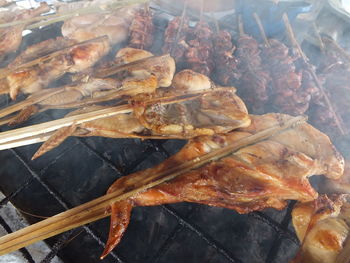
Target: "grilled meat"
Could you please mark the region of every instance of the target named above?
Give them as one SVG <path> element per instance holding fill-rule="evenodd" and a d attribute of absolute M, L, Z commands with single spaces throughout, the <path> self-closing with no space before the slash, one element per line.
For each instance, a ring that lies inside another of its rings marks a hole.
<path fill-rule="evenodd" d="M 147 50 L 152 47 L 153 42 L 154 32 L 153 17 L 151 11 L 147 7 L 136 12 L 135 16 L 130 26 L 130 31 L 129 46 L 133 48 L 141 49 L 145 49 Z"/>
<path fill-rule="evenodd" d="M 271 102 L 273 107 L 280 112 L 295 115 L 304 114 L 308 109 L 313 94 L 309 94 L 312 90 L 309 87 L 307 90 L 307 85 L 302 86 L 302 72 L 297 72 L 294 64 L 295 58 L 290 56 L 288 47 L 278 40 L 272 39 L 270 41 L 270 47 L 265 47 L 263 51 L 263 58 L 266 65 L 266 70 L 269 70 L 272 80 L 272 100 Z"/>
<path fill-rule="evenodd" d="M 96 125 L 94 120 L 83 125 L 73 125 L 74 127 L 60 129 L 55 133 L 42 145 L 33 158 L 36 158 L 57 146 L 69 136 L 81 136 L 81 130 L 85 130 L 84 136 L 103 136 L 115 138 L 153 138 L 157 139 L 166 138 L 175 138 L 186 139 L 202 135 L 212 135 L 219 132 L 227 132 L 240 127 L 247 127 L 250 123 L 250 118 L 244 104 L 238 96 L 234 94 L 234 90 L 226 89 L 213 90 L 211 85 L 207 86 L 209 90 L 201 90 L 202 92 L 210 90 L 210 93 L 201 94 L 192 98 L 186 98 L 172 101 L 170 103 L 165 100 L 171 96 L 187 95 L 199 92 L 197 84 L 207 77 L 193 75 L 194 85 L 180 85 L 178 94 L 176 91 L 176 86 L 169 88 L 165 91 L 159 90 L 150 95 L 144 94 L 134 94 L 130 102 L 133 108 L 132 120 L 133 128 L 135 123 L 134 118 L 143 127 L 139 133 L 135 133 L 133 129 L 128 132 L 120 131 L 117 120 L 124 117 L 112 117 L 98 120 Z M 130 85 L 129 90 L 132 91 L 132 84 L 137 91 L 141 90 L 140 83 L 124 83 L 121 85 Z M 157 84 L 156 78 L 151 74 L 151 79 L 143 84 L 145 85 L 153 85 Z M 186 79 L 189 74 L 182 74 Z M 177 76 L 177 83 L 182 83 Z M 104 120 L 106 120 L 106 126 L 102 125 Z M 131 117 L 125 117 L 129 121 Z M 116 124 L 111 127 L 111 123 Z M 99 127 L 102 131 L 97 131 Z M 151 99 L 153 100 L 147 103 Z"/>
<path fill-rule="evenodd" d="M 332 178 L 339 178 L 343 172 L 343 160 L 333 147 L 328 137 L 308 124 L 303 124 L 280 133 L 267 140 L 245 147 L 230 155 L 219 160 L 210 162 L 197 169 L 185 173 L 170 181 L 140 193 L 126 200 L 111 204 L 111 224 L 108 242 L 102 256 L 106 256 L 120 241 L 129 223 L 131 210 L 136 206 L 149 206 L 180 202 L 192 202 L 233 209 L 241 213 L 245 213 L 270 207 L 278 209 L 283 209 L 289 199 L 299 200 L 304 202 L 313 200 L 317 197 L 317 193 L 310 184 L 307 178 L 315 174 L 324 174 Z M 117 180 L 109 189 L 109 193 L 117 189 L 131 187 L 138 177 L 143 177 L 171 169 L 187 161 L 193 160 L 233 142 L 267 128 L 276 125 L 291 118 L 287 115 L 275 114 L 269 114 L 261 116 L 252 116 L 252 123 L 249 127 L 224 135 L 216 135 L 209 137 L 199 137 L 191 141 L 179 152 L 156 167 L 135 173 Z M 320 147 L 324 151 L 319 151 Z"/>
<path fill-rule="evenodd" d="M 133 66 L 128 69 L 129 74 L 133 77 L 143 78 L 144 77 L 149 76 L 149 74 L 153 74 L 157 77 L 159 86 L 162 87 L 167 87 L 171 85 L 174 74 L 175 74 L 176 66 L 174 59 L 170 56 L 167 57 L 159 59 L 151 64 L 145 62 L 145 63 Z M 116 55 L 115 62 L 120 65 L 133 62 L 135 61 L 153 56 L 153 54 L 147 51 L 140 49 L 136 49 L 127 47 L 119 50 Z"/>
<path fill-rule="evenodd" d="M 233 55 L 236 48 L 232 43 L 231 35 L 228 31 L 220 30 L 216 36 L 214 40 L 214 54 L 213 58 L 215 63 L 215 70 L 214 75 L 218 83 L 222 85 L 233 85 L 238 84 L 241 74 L 238 69 L 239 60 Z"/>
<path fill-rule="evenodd" d="M 178 63 L 184 62 L 184 58 L 186 51 L 189 47 L 186 41 L 187 32 L 189 31 L 188 20 L 185 16 L 184 18 L 180 17 L 176 17 L 169 22 L 166 30 L 164 34 L 164 45 L 162 50 L 165 54 L 169 53 L 175 60 Z M 180 26 L 183 18 L 182 26 L 180 29 Z"/>
<path fill-rule="evenodd" d="M 126 8 L 103 15 L 99 14 L 91 14 L 79 16 L 73 18 L 65 21 L 61 29 L 63 36 L 74 40 L 78 42 L 84 41 L 95 38 L 101 36 L 107 35 L 111 45 L 117 44 L 127 40 L 129 36 L 129 26 L 139 6 L 132 6 L 127 8 Z"/>
<path fill-rule="evenodd" d="M 215 66 L 213 58 L 213 38 L 212 40 L 213 35 L 212 31 L 207 23 L 203 21 L 199 21 L 196 25 L 193 31 L 193 36 L 191 36 L 187 42 L 189 46 L 185 54 L 186 61 L 188 64 L 188 68 L 193 70 L 204 75 L 210 76 Z"/>
<path fill-rule="evenodd" d="M 260 55 L 260 51 L 259 46 L 256 40 L 251 37 L 247 35 L 243 35 L 238 39 L 236 55 L 239 60 L 239 64 L 238 69 L 241 74 L 239 88 L 239 94 L 251 109 L 253 113 L 264 113 L 264 106 L 268 100 L 268 90 L 267 88 L 270 81 L 270 77 L 268 71 L 264 70 L 262 66 Z"/>
<path fill-rule="evenodd" d="M 22 39 L 22 32 L 27 25 L 28 24 L 21 24 L 19 25 L 13 26 L 5 28 L 0 29 L 0 58 L 4 56 L 7 53 L 16 51 L 21 43 Z M 4 20 L 0 18 L 0 22 L 12 22 L 12 21 L 28 19 L 49 11 L 50 9 L 48 5 L 44 2 L 36 9 L 30 10 L 26 10 L 16 15 L 6 15 L 6 19 Z"/>
<path fill-rule="evenodd" d="M 67 72 L 74 73 L 82 71 L 92 66 L 101 58 L 108 53 L 109 49 L 108 39 L 102 38 L 101 39 L 91 42 L 75 46 L 69 49 L 62 54 L 60 54 L 42 63 L 26 68 L 20 69 L 8 75 L 1 83 L 1 90 L 4 92 L 9 93 L 12 99 L 15 99 L 19 92 L 28 93 L 32 93 L 40 90 L 46 87 L 51 82 L 57 79 Z M 32 49 L 36 49 L 33 46 Z"/>
<path fill-rule="evenodd" d="M 324 263 L 347 262 L 349 258 L 349 252 L 348 248 L 350 244 L 348 240 L 350 236 L 350 204 L 345 202 L 345 195 L 329 195 L 331 196 L 322 195 L 317 200 L 310 202 L 297 204 L 292 213 L 293 225 L 296 231 L 298 237 L 302 245 L 300 250 L 293 262 L 298 263 Z"/>

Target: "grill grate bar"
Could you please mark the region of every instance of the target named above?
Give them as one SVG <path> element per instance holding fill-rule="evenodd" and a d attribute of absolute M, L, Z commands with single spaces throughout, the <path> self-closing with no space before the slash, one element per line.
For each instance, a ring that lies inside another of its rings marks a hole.
<path fill-rule="evenodd" d="M 56 242 L 51 248 L 51 250 L 41 262 L 42 263 L 50 263 L 52 259 L 56 256 L 58 252 L 69 240 L 74 232 L 75 231 L 70 230 L 61 235 L 60 236 Z"/>
<path fill-rule="evenodd" d="M 276 257 L 281 244 L 281 237 L 279 234 L 274 240 L 272 245 L 268 254 L 265 262 L 268 263 L 273 262 L 275 258 Z M 286 232 L 289 224 L 291 220 L 291 214 L 296 201 L 291 201 L 288 206 L 287 209 L 286 213 L 281 223 L 281 226 Z M 299 241 L 298 244 L 299 246 Z"/>
<path fill-rule="evenodd" d="M 253 213 L 249 213 L 248 215 L 255 219 L 259 220 L 265 223 L 275 230 L 276 233 L 281 237 L 287 238 L 288 239 L 295 243 L 297 245 L 299 245 L 299 242 L 295 234 L 288 230 L 289 229 L 284 229 L 281 224 L 280 224 L 271 218 L 265 215 L 264 213 L 260 212 L 251 212 Z"/>
<path fill-rule="evenodd" d="M 152 262 L 157 263 L 160 259 L 170 247 L 171 245 L 175 240 L 177 236 L 185 227 L 184 225 L 179 222 L 178 222 L 177 226 L 174 229 L 169 235 L 157 252 L 149 262 Z M 185 216 L 188 219 L 192 216 L 194 211 L 193 207 Z"/>
<path fill-rule="evenodd" d="M 27 261 L 27 262 L 31 263 L 35 263 L 35 262 L 31 255 L 26 248 L 22 248 L 18 251 L 20 251 L 22 255 Z M 4 228 L 7 233 L 11 233 L 13 232 L 9 225 L 8 225 L 4 219 L 0 216 L 0 225 Z"/>
<path fill-rule="evenodd" d="M 162 208 L 177 219 L 179 222 L 181 224 L 196 234 L 202 239 L 209 245 L 214 248 L 219 252 L 231 262 L 233 263 L 236 262 L 242 262 L 234 256 L 228 251 L 223 247 L 218 242 L 208 235 L 204 233 L 204 231 L 197 226 L 194 225 L 190 223 L 168 206 L 163 205 Z"/>
<path fill-rule="evenodd" d="M 15 150 L 11 149 L 10 148 L 11 153 L 20 161 L 29 172 L 32 176 L 32 178 L 34 178 L 47 190 L 49 194 L 53 196 L 58 203 L 65 209 L 69 209 L 69 205 L 57 194 L 55 192 L 51 187 L 42 180 L 38 173 L 35 172 L 27 163 Z M 85 226 L 83 226 L 83 227 L 88 234 L 100 245 L 104 247 L 105 243 L 100 240 L 89 227 Z M 125 263 L 127 262 L 123 260 L 114 252 L 110 255 L 120 263 Z M 54 256 L 58 253 L 59 249 L 56 250 L 58 251 L 53 251 L 48 254 L 49 257 Z M 59 157 L 56 157 L 49 165 L 49 166 L 53 163 L 57 161 Z M 41 170 L 41 175 L 48 167 L 48 166 Z M 25 188 L 22 184 L 21 189 L 22 190 Z M 73 146 L 69 148 L 71 149 L 75 146 Z M 15 191 L 18 193 L 21 191 Z"/>

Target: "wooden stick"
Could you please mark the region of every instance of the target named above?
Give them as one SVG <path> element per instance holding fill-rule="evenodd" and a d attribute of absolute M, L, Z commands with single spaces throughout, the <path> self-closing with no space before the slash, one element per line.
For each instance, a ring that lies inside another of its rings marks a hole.
<path fill-rule="evenodd" d="M 27 127 L 21 128 L 0 133 L 0 144 L 9 143 L 9 142 L 38 135 L 39 135 L 54 131 L 63 127 L 66 127 L 75 124 L 79 124 L 90 121 L 112 116 L 119 114 L 132 112 L 132 107 L 128 105 L 121 105 L 123 106 L 112 107 L 87 113 L 77 115 L 63 118 L 56 120 L 34 125 Z"/>
<path fill-rule="evenodd" d="M 184 5 L 184 7 L 181 15 L 180 24 L 176 34 L 175 40 L 172 44 L 170 50 L 170 54 L 174 54 L 172 52 L 176 44 L 177 46 L 178 42 L 178 41 L 184 25 L 186 13 L 187 11 L 188 0 L 185 0 Z"/>
<path fill-rule="evenodd" d="M 110 67 L 106 69 L 98 70 L 95 74 L 94 72 L 93 77 L 100 78 L 104 78 L 115 74 L 126 70 L 133 70 L 143 68 L 143 69 L 147 69 L 147 65 L 151 65 L 160 60 L 165 60 L 169 58 L 170 54 L 164 54 L 166 55 L 157 56 L 153 56 L 141 59 L 128 63 L 121 65 L 115 65 Z"/>
<path fill-rule="evenodd" d="M 313 29 L 316 36 L 318 40 L 320 47 L 321 52 L 324 53 L 325 51 L 325 46 L 319 31 L 315 22 L 314 20 L 312 23 L 312 25 Z"/>
<path fill-rule="evenodd" d="M 119 106 L 111 107 L 87 113 L 66 117 L 56 120 L 21 128 L 0 133 L 0 141 L 1 149 L 9 149 L 13 144 L 16 147 L 27 145 L 33 140 L 33 143 L 37 142 L 41 139 L 36 139 L 36 141 L 32 138 L 37 138 L 64 127 L 70 126 L 74 124 L 76 125 L 87 122 L 120 114 L 131 113 L 134 108 L 130 105 L 121 105 Z M 193 100 L 200 97 L 201 95 L 217 91 L 223 89 L 228 89 L 226 88 L 217 88 L 211 90 L 199 92 L 184 96 L 174 96 L 158 98 L 153 98 L 143 102 L 147 104 L 160 103 L 164 105 L 178 103 L 185 101 Z"/>
<path fill-rule="evenodd" d="M 243 22 L 242 16 L 240 13 L 238 16 L 238 22 L 239 36 L 241 36 L 245 35 L 244 27 Z"/>
<path fill-rule="evenodd" d="M 215 150 L 198 158 L 185 162 L 160 173 L 145 177 L 141 175 L 137 178 L 130 179 L 134 186 L 134 190 L 127 190 L 128 186 L 84 204 L 59 214 L 35 224 L 0 238 L 0 255 L 6 254 L 36 242 L 80 226 L 108 216 L 106 209 L 109 205 L 118 201 L 124 200 L 136 194 L 175 178 L 180 175 L 185 173 L 191 170 L 196 169 L 212 161 L 218 160 L 235 152 L 240 149 L 249 145 L 257 143 L 266 139 L 284 130 L 288 129 L 305 121 L 305 117 L 295 117 L 284 123 L 267 129 L 232 143 L 221 149 Z M 125 184 L 130 186 L 130 183 Z"/>
<path fill-rule="evenodd" d="M 258 14 L 256 13 L 253 14 L 253 15 L 257 24 L 262 38 L 264 42 L 267 47 L 270 47 L 270 44 L 265 31 L 261 20 Z"/>
<path fill-rule="evenodd" d="M 1 110 L 0 111 L 0 118 L 2 118 L 12 113 L 19 111 L 28 106 L 35 104 L 61 92 L 65 91 L 65 89 L 63 88 L 53 88 L 51 89 L 47 89 L 37 94 L 34 94 L 26 99 L 20 102 L 7 107 Z"/>
<path fill-rule="evenodd" d="M 313 79 L 315 83 L 322 95 L 325 101 L 327 106 L 332 114 L 337 127 L 342 135 L 346 134 L 345 130 L 343 127 L 341 117 L 336 113 L 332 104 L 330 100 L 316 74 L 309 63 L 308 59 L 302 50 L 301 47 L 295 37 L 293 30 L 286 13 L 283 14 L 283 19 L 290 39 L 293 45 L 297 50 L 303 61 L 307 69 L 313 78 Z"/>

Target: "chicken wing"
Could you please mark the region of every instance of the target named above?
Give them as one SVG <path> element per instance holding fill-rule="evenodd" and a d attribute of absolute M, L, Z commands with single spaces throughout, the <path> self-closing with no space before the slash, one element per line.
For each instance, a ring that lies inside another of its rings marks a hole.
<path fill-rule="evenodd" d="M 126 200 L 111 204 L 111 223 L 109 237 L 106 247 L 102 255 L 102 259 L 119 243 L 129 223 L 131 209 L 136 206 L 149 206 L 180 202 L 192 202 L 233 209 L 241 213 L 245 213 L 270 207 L 282 210 L 286 205 L 286 201 L 291 199 L 306 202 L 316 199 L 318 195 L 308 181 L 308 176 L 324 174 L 335 179 L 342 175 L 344 163 L 342 158 L 335 150 L 328 137 L 308 124 L 302 124 L 297 127 L 292 128 L 273 136 L 269 139 L 243 148 L 228 156 L 218 160 L 209 162 L 197 169 L 185 173 L 172 180 L 140 193 Z M 109 188 L 108 194 L 119 188 L 132 187 L 134 182 L 140 177 L 144 177 L 174 168 L 188 161 L 195 159 L 231 143 L 272 126 L 279 125 L 291 118 L 291 116 L 279 114 L 267 114 L 262 116 L 252 116 L 252 124 L 247 128 L 243 128 L 229 134 L 198 137 L 189 142 L 182 150 L 159 165 L 149 169 L 119 179 Z M 318 149 L 322 146 L 322 151 L 315 152 L 309 148 Z"/>

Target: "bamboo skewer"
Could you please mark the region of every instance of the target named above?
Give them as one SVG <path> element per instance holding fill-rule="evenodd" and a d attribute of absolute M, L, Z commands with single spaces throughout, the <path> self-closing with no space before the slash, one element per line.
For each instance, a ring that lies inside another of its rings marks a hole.
<path fill-rule="evenodd" d="M 242 15 L 240 14 L 238 15 L 238 19 L 237 23 L 238 21 L 239 36 L 244 36 L 245 34 L 244 28 Z"/>
<path fill-rule="evenodd" d="M 320 91 L 326 103 L 334 118 L 336 124 L 341 134 L 344 135 L 346 134 L 345 130 L 343 127 L 342 123 L 343 123 L 340 117 L 335 111 L 333 106 L 329 98 L 319 80 L 315 72 L 311 67 L 308 61 L 308 59 L 301 48 L 301 47 L 296 39 L 292 28 L 287 15 L 285 12 L 283 15 L 283 19 L 290 39 L 292 43 L 296 48 L 304 63 L 307 68 L 307 69 L 313 78 L 316 85 Z"/>
<path fill-rule="evenodd" d="M 312 22 L 312 24 L 313 30 L 319 43 L 321 52 L 323 53 L 325 52 L 325 48 L 324 41 L 323 41 L 319 31 L 315 22 Z"/>
<path fill-rule="evenodd" d="M 27 127 L 21 128 L 0 133 L 0 144 L 9 143 L 9 142 L 30 137 L 44 134 L 65 127 L 75 124 L 79 124 L 90 121 L 112 116 L 119 114 L 132 112 L 131 106 L 127 105 L 120 105 L 122 106 L 112 107 L 87 113 L 77 115 L 63 118 L 56 120 L 34 125 Z"/>
<path fill-rule="evenodd" d="M 0 133 L 0 150 L 9 149 L 9 148 L 22 146 L 43 141 L 47 139 L 46 135 L 61 128 L 84 123 L 99 119 L 105 118 L 121 114 L 131 113 L 133 109 L 132 105 L 124 104 L 125 105 L 116 106 L 77 115 L 67 117 L 43 123 L 21 128 Z M 159 98 L 155 98 L 142 102 L 145 104 L 160 103 L 164 105 L 183 102 L 196 99 L 203 95 L 223 89 L 227 90 L 227 88 L 217 88 L 187 95 L 165 97 Z M 146 136 L 139 136 L 135 135 L 135 138 L 141 138 L 146 139 Z M 156 137 L 152 136 L 148 138 L 159 138 L 166 139 L 166 137 Z M 172 136 L 170 137 L 175 139 L 178 137 Z"/>
<path fill-rule="evenodd" d="M 30 97 L 25 100 L 7 107 L 1 110 L 0 111 L 0 118 L 2 118 L 10 114 L 18 111 L 28 106 L 35 104 L 48 98 L 62 92 L 66 89 L 62 88 L 51 88 L 53 89 L 49 89 L 45 90 L 39 94 L 34 94 Z"/>
<path fill-rule="evenodd" d="M 270 43 L 268 39 L 265 31 L 261 20 L 258 14 L 256 13 L 253 14 L 253 15 L 256 22 L 258 26 L 259 30 L 259 31 L 264 42 L 267 47 L 270 47 Z"/>
<path fill-rule="evenodd" d="M 305 121 L 305 117 L 295 117 L 282 124 L 277 125 L 255 134 L 244 138 L 236 142 L 232 143 L 221 149 L 215 150 L 200 157 L 183 163 L 166 171 L 146 177 L 141 176 L 138 178 L 129 179 L 130 183 L 125 184 L 125 188 L 119 189 L 116 191 L 74 208 L 51 217 L 40 222 L 0 238 L 0 255 L 6 254 L 36 242 L 69 230 L 108 216 L 106 209 L 110 204 L 130 197 L 138 193 L 173 179 L 182 174 L 205 165 L 206 163 L 220 159 L 233 153 L 243 147 L 260 142 L 284 130 L 288 129 Z M 133 190 L 127 190 L 131 183 L 135 186 Z"/>
<path fill-rule="evenodd" d="M 181 15 L 180 24 L 176 34 L 175 40 L 172 44 L 170 50 L 170 54 L 173 54 L 173 50 L 178 43 L 178 41 L 184 25 L 186 13 L 187 11 L 188 0 L 185 0 L 183 10 Z"/>
<path fill-rule="evenodd" d="M 170 54 L 164 54 L 166 55 L 157 56 L 153 56 L 137 60 L 130 63 L 128 63 L 120 65 L 115 65 L 110 67 L 106 69 L 98 70 L 95 74 L 94 72 L 93 77 L 100 78 L 104 78 L 115 74 L 126 70 L 145 69 L 147 69 L 147 65 L 152 65 L 156 62 L 160 60 L 165 60 L 169 58 Z"/>

